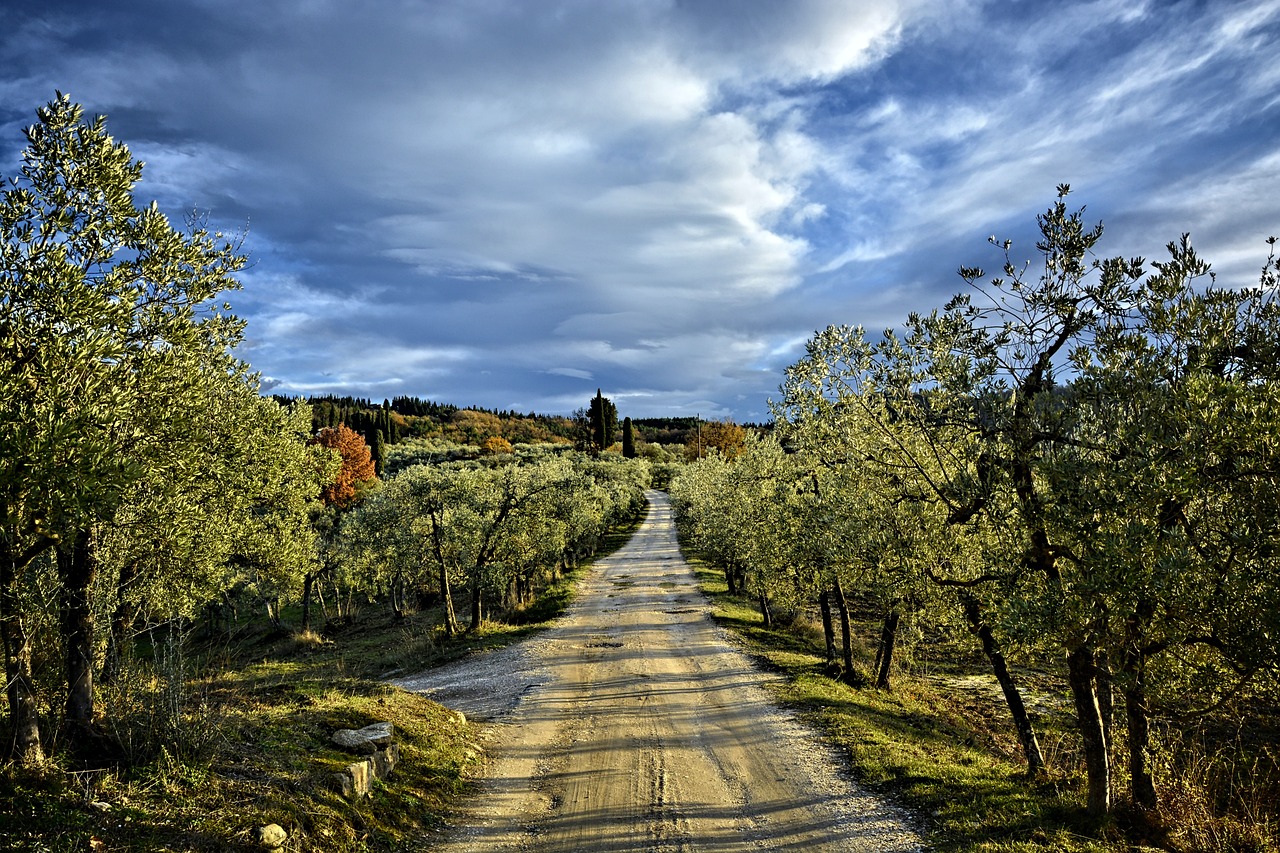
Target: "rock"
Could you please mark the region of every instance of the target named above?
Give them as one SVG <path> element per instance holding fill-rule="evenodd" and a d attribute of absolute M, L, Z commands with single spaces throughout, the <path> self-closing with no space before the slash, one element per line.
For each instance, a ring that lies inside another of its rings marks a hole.
<path fill-rule="evenodd" d="M 345 771 L 352 778 L 352 796 L 358 798 L 368 795 L 372 787 L 371 761 L 365 760 L 350 764 Z"/>
<path fill-rule="evenodd" d="M 335 789 L 348 799 L 359 799 L 371 793 L 373 783 L 387 778 L 400 760 L 399 744 L 391 743 L 384 749 L 376 751 L 372 756 L 348 765 L 344 772 L 332 774 L 332 783 Z"/>
<path fill-rule="evenodd" d="M 394 726 L 389 722 L 381 722 L 356 730 L 338 730 L 331 738 L 334 743 L 345 749 L 368 757 L 347 766 L 344 772 L 332 774 L 331 784 L 346 798 L 357 799 L 370 794 L 373 783 L 388 777 L 400 759 L 400 746 L 393 741 Z"/>
<path fill-rule="evenodd" d="M 372 754 L 377 751 L 378 747 L 391 744 L 393 735 L 393 724 L 389 722 L 382 722 L 370 725 L 358 730 L 345 729 L 336 731 L 331 738 L 332 742 L 349 751 L 359 754 Z"/>
<path fill-rule="evenodd" d="M 333 773 L 331 778 L 334 789 L 343 797 L 349 799 L 354 796 L 354 783 L 351 775 L 345 772 Z"/>
<path fill-rule="evenodd" d="M 253 832 L 253 839 L 257 845 L 266 850 L 278 850 L 283 846 L 288 837 L 284 829 L 277 824 L 272 824 L 256 827 Z"/>
<path fill-rule="evenodd" d="M 376 752 L 372 757 L 372 774 L 376 780 L 386 779 L 399 761 L 399 745 L 392 743 L 384 750 Z"/>

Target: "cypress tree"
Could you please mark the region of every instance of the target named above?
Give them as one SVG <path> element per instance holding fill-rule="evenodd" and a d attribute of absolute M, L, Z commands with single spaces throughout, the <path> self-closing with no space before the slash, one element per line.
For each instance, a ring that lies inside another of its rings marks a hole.
<path fill-rule="evenodd" d="M 617 431 L 617 411 L 615 406 L 608 398 L 604 398 L 599 388 L 597 394 L 592 400 L 589 412 L 592 442 L 597 450 L 604 450 L 613 444 Z"/>
<path fill-rule="evenodd" d="M 623 422 L 622 453 L 625 458 L 635 458 L 636 454 L 633 425 L 631 420 L 628 416 Z"/>
<path fill-rule="evenodd" d="M 592 441 L 596 449 L 603 449 L 604 445 L 604 423 L 603 400 L 601 390 L 597 389 L 597 395 L 591 400 L 590 411 Z"/>
<path fill-rule="evenodd" d="M 383 470 L 386 446 L 386 444 L 382 430 L 376 430 L 373 434 L 373 440 L 371 448 L 371 455 L 374 462 L 376 476 L 381 476 Z"/>

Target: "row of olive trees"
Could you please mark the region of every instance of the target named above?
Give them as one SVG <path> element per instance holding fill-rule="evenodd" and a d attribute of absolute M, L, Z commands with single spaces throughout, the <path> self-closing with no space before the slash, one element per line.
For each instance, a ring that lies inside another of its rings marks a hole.
<path fill-rule="evenodd" d="M 443 626 L 450 635 L 461 630 L 454 597 L 462 590 L 469 604 L 469 631 L 479 627 L 491 602 L 508 609 L 525 605 L 561 571 L 594 552 L 604 534 L 612 527 L 635 519 L 645 506 L 644 490 L 649 482 L 648 462 L 607 455 L 597 457 L 550 447 L 487 459 L 411 465 L 395 474 L 344 518 L 336 542 L 335 565 L 340 567 L 337 583 L 387 596 L 398 613 L 402 613 L 409 595 L 436 597 L 443 606 Z"/>
<path fill-rule="evenodd" d="M 287 410 L 258 396 L 256 379 L 231 354 L 243 326 L 216 297 L 237 285 L 234 275 L 245 263 L 236 242 L 205 231 L 196 217 L 186 232 L 174 229 L 155 206 L 137 207 L 132 194 L 143 166 L 106 133 L 104 120 L 85 121 L 81 108 L 59 93 L 28 130 L 22 165 L 0 195 L 0 637 L 3 641 L 11 755 L 25 762 L 39 761 L 44 751 L 35 664 L 62 671 L 64 736 L 79 746 L 96 740 L 94 679 L 108 643 L 117 660 L 139 618 L 153 623 L 194 613 L 241 575 L 263 583 L 285 583 L 311 556 L 308 508 L 335 465 L 327 451 L 307 445 L 310 413 L 304 405 Z M 103 614 L 111 614 L 112 631 L 102 631 Z"/>
<path fill-rule="evenodd" d="M 910 317 L 902 330 L 871 339 L 858 328 L 830 327 L 809 341 L 806 357 L 788 369 L 782 399 L 775 407 L 779 441 L 759 443 L 731 466 L 714 458 L 696 465 L 673 488 L 690 529 L 732 571 L 745 571 L 757 595 L 812 600 L 850 583 L 883 607 L 890 655 L 892 627 L 903 606 L 941 622 L 957 614 L 980 639 L 1006 692 L 1032 772 L 1044 767 L 1035 736 L 1007 667 L 1002 640 L 1061 659 L 1081 734 L 1091 814 L 1109 812 L 1117 777 L 1128 777 L 1131 805 L 1145 812 L 1157 806 L 1151 722 L 1219 707 L 1264 684 L 1274 687 L 1280 662 L 1280 581 L 1273 567 L 1280 540 L 1280 389 L 1280 324 L 1274 257 L 1267 258 L 1259 287 L 1222 289 L 1184 237 L 1148 275 L 1143 259 L 1090 260 L 1101 233 L 1066 208 L 1066 187 L 1040 221 L 1043 270 L 1032 279 L 1004 253 L 1002 276 L 962 269 L 970 288 L 940 311 Z M 1113 719 L 1113 694 L 1122 699 L 1124 723 Z"/>

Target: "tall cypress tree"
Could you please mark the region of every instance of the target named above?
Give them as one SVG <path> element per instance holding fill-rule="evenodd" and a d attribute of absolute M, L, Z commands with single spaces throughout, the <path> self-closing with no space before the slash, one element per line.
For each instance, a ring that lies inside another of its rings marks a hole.
<path fill-rule="evenodd" d="M 383 469 L 385 456 L 386 444 L 382 430 L 375 430 L 373 433 L 373 441 L 371 447 L 371 456 L 375 465 L 375 476 L 381 476 Z"/>
<path fill-rule="evenodd" d="M 617 410 L 613 403 L 607 398 L 603 397 L 599 388 L 597 394 L 591 401 L 589 412 L 593 444 L 597 450 L 604 450 L 613 444 L 617 431 Z"/>
<path fill-rule="evenodd" d="M 636 451 L 633 425 L 631 419 L 628 417 L 623 420 L 622 443 L 622 453 L 625 458 L 635 458 Z"/>

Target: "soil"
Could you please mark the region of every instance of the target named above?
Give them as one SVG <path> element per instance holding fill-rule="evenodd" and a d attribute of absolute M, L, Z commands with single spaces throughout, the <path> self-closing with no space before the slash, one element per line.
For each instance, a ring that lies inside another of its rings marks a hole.
<path fill-rule="evenodd" d="M 491 758 L 474 799 L 430 849 L 442 851 L 748 851 L 915 851 L 924 849 L 917 831 L 903 814 L 857 787 L 842 771 L 838 757 L 811 731 L 773 704 L 763 685 L 779 676 L 760 671 L 708 617 L 709 608 L 678 548 L 670 505 L 664 493 L 650 492 L 648 518 L 626 546 L 594 567 L 566 616 L 535 639 L 396 682 L 484 722 L 483 738 Z"/>

